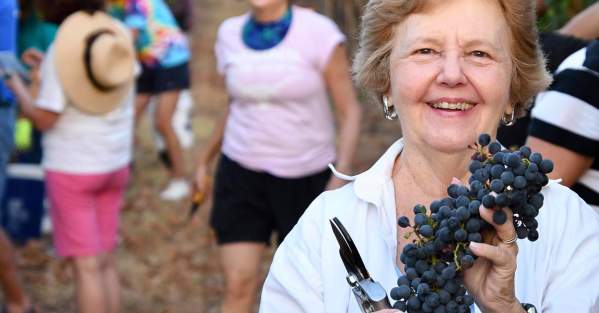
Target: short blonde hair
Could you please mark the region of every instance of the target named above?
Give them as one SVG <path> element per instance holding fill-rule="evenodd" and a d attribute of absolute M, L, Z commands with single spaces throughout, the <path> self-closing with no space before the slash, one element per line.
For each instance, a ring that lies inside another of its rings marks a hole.
<path fill-rule="evenodd" d="M 405 20 L 407 16 L 422 9 L 426 1 L 418 0 L 370 0 L 367 4 L 362 19 L 362 27 L 359 40 L 358 50 L 354 60 L 353 68 L 354 78 L 357 85 L 369 91 L 378 103 L 382 105 L 382 95 L 390 89 L 390 56 L 393 43 L 394 26 Z M 503 10 L 511 34 L 511 45 L 513 69 L 510 91 L 510 99 L 515 111 L 515 117 L 524 116 L 534 96 L 549 85 L 551 78 L 545 67 L 545 60 L 539 46 L 534 1 L 528 0 L 498 0 Z"/>

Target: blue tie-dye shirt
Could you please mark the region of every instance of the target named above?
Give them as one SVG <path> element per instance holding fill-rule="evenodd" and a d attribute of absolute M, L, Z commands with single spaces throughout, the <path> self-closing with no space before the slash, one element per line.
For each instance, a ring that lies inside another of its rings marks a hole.
<path fill-rule="evenodd" d="M 188 43 L 185 36 L 179 27 L 169 8 L 163 0 L 113 0 L 111 3 L 111 14 L 115 17 L 122 20 L 129 27 L 138 31 L 138 36 L 136 40 L 136 48 L 138 53 L 138 57 L 143 64 L 150 67 L 172 67 L 183 64 L 189 60 L 190 54 Z"/>

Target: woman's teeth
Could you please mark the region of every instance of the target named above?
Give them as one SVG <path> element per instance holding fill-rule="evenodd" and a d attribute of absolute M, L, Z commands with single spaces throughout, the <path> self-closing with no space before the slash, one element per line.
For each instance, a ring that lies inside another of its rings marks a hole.
<path fill-rule="evenodd" d="M 460 103 L 455 103 L 441 102 L 439 103 L 435 103 L 429 104 L 432 106 L 437 109 L 441 109 L 458 110 L 464 111 L 469 109 L 473 107 L 475 105 L 471 104 L 462 102 Z"/>

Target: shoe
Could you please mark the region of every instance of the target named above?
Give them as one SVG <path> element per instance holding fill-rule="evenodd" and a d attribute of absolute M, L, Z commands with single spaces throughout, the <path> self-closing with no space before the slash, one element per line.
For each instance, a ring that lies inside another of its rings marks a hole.
<path fill-rule="evenodd" d="M 186 197 L 190 194 L 191 189 L 187 181 L 183 179 L 172 179 L 169 183 L 167 187 L 160 193 L 160 199 L 168 201 L 177 201 L 182 199 Z"/>

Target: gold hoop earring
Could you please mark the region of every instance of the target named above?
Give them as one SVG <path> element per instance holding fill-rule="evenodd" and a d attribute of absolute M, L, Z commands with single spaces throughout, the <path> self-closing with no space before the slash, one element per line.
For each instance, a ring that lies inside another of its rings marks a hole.
<path fill-rule="evenodd" d="M 513 107 L 510 115 L 503 114 L 501 120 L 503 124 L 504 125 L 510 127 L 508 126 L 513 126 L 515 123 L 515 110 Z"/>
<path fill-rule="evenodd" d="M 383 112 L 386 119 L 389 120 L 393 121 L 398 119 L 398 115 L 393 105 L 391 104 L 390 106 L 389 102 L 388 97 L 385 95 L 382 96 L 383 108 Z"/>

